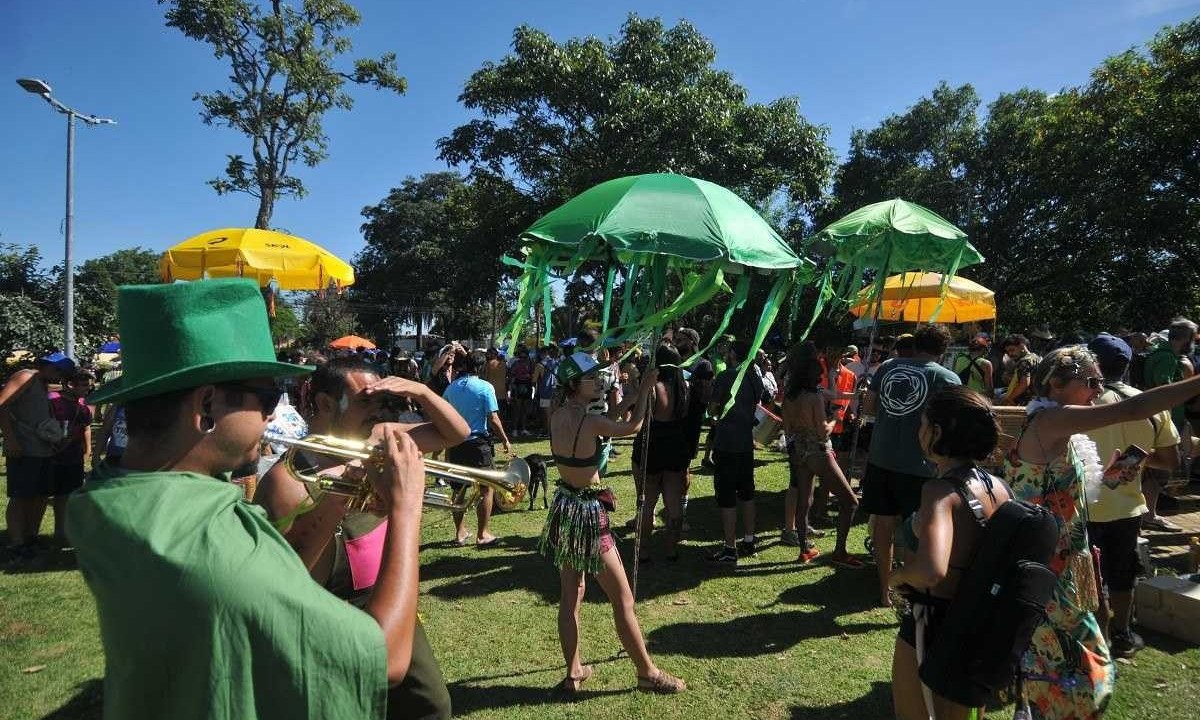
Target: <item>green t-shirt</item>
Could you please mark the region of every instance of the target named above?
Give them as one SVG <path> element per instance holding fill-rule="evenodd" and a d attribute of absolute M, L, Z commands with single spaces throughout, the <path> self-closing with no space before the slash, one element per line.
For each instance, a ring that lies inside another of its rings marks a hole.
<path fill-rule="evenodd" d="M 263 509 L 243 501 L 241 488 L 199 474 L 169 472 L 120 474 L 102 466 L 68 501 L 68 534 L 77 549 L 79 567 L 96 600 L 106 661 L 103 715 L 110 720 L 128 718 L 216 719 L 381 718 L 386 710 L 387 654 L 383 633 L 374 619 L 327 592 L 313 581 L 297 555 L 269 522 Z"/>
<path fill-rule="evenodd" d="M 869 452 L 869 463 L 885 469 L 923 477 L 934 477 L 933 467 L 923 456 L 917 438 L 923 412 L 928 399 L 946 386 L 962 384 L 957 375 L 936 362 L 904 358 L 894 358 L 884 363 L 872 377 L 869 389 L 878 395 L 875 424 L 871 437 Z"/>
<path fill-rule="evenodd" d="M 1183 365 L 1180 357 L 1171 347 L 1169 343 L 1163 342 L 1156 346 L 1146 359 L 1144 368 L 1146 389 L 1179 381 L 1183 379 Z M 1171 415 L 1174 422 L 1181 426 L 1186 420 L 1184 404 L 1171 408 Z"/>

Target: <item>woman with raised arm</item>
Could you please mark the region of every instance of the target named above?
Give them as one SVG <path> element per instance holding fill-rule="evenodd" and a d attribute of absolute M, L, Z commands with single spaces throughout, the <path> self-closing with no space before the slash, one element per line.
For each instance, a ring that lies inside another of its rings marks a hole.
<path fill-rule="evenodd" d="M 1101 717 L 1111 695 L 1115 674 L 1109 649 L 1093 612 L 1099 607 L 1098 588 L 1086 534 L 1087 502 L 1084 496 L 1084 478 L 1101 471 L 1094 444 L 1082 433 L 1124 422 L 1142 419 L 1181 404 L 1200 393 L 1200 375 L 1148 391 L 1116 403 L 1093 406 L 1092 402 L 1101 394 L 1104 382 L 1092 352 L 1079 344 L 1053 350 L 1035 367 L 1031 381 L 1036 398 L 1025 408 L 1029 418 L 1006 462 L 1005 475 L 1015 498 L 1042 505 L 1052 511 L 1060 525 L 1060 540 L 1049 567 L 1060 577 L 1045 619 L 1035 632 L 1021 663 L 1025 691 L 1034 718 L 1087 720 Z"/>
<path fill-rule="evenodd" d="M 683 681 L 659 669 L 648 654 L 634 610 L 634 600 L 611 532 L 608 513 L 616 508 L 611 490 L 600 483 L 601 438 L 635 435 L 641 427 L 651 392 L 658 386 L 656 370 L 647 371 L 637 393 L 609 411 L 609 416 L 587 413 L 588 405 L 605 395 L 607 379 L 597 372 L 602 367 L 589 355 L 578 351 L 560 363 L 557 371 L 562 403 L 551 417 L 551 451 L 561 476 L 539 544 L 539 551 L 551 558 L 560 573 L 561 595 L 558 616 L 559 635 L 568 674 L 555 689 L 564 696 L 575 695 L 592 673 L 592 667 L 581 664 L 579 650 L 580 612 L 587 572 L 594 575 L 611 602 L 618 635 L 624 649 L 636 666 L 638 690 L 660 693 L 677 693 L 687 688 Z M 612 419 L 622 417 L 631 410 L 630 420 Z"/>

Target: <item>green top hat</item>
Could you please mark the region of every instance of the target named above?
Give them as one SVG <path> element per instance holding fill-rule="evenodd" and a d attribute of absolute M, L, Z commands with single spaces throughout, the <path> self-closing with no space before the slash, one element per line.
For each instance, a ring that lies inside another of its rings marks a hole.
<path fill-rule="evenodd" d="M 277 362 L 270 334 L 264 301 L 255 283 L 247 279 L 217 279 L 175 284 L 122 286 L 118 296 L 118 321 L 122 347 L 122 375 L 89 396 L 89 403 L 121 403 L 194 387 L 264 377 L 296 376 L 310 372 L 314 368 Z"/>

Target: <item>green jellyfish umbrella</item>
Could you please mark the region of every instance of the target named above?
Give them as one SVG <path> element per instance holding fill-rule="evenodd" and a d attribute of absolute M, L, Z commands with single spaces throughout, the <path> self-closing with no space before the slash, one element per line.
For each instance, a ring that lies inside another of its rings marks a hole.
<path fill-rule="evenodd" d="M 946 285 L 962 267 L 983 262 L 983 257 L 968 241 L 967 234 L 928 208 L 898 198 L 864 206 L 829 225 L 817 234 L 812 247 L 826 252 L 831 258 L 819 283 L 818 301 L 813 314 L 814 321 L 827 302 L 832 304 L 830 309 L 845 309 L 852 303 L 873 303 L 881 294 L 888 276 L 913 271 L 937 272 L 943 275 L 940 296 L 944 298 Z M 874 271 L 874 280 L 863 295 L 859 293 L 867 270 Z M 833 265 L 840 262 L 844 268 L 835 289 L 833 281 Z M 929 322 L 936 320 L 936 309 Z"/>
<path fill-rule="evenodd" d="M 596 185 L 542 217 L 521 234 L 525 259 L 504 258 L 505 263 L 522 268 L 516 312 L 502 332 L 514 348 L 530 310 L 540 302 L 545 318 L 545 342 L 550 342 L 551 280 L 575 274 L 584 263 L 600 261 L 606 268 L 600 342 L 643 337 L 722 293 L 733 293 L 721 322 L 711 339 L 685 365 L 706 352 L 726 328 L 735 311 L 744 305 L 753 275 L 775 276 L 748 354 L 739 367 L 736 383 L 740 382 L 794 284 L 811 280 L 814 264 L 798 256 L 751 206 L 729 190 L 710 182 L 681 175 L 661 173 L 622 177 Z M 617 275 L 623 280 L 617 324 L 610 325 Z M 726 279 L 737 276 L 732 290 Z"/>

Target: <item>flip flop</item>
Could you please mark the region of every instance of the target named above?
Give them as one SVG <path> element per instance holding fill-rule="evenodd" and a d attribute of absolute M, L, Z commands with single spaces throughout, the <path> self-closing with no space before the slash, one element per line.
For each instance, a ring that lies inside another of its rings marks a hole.
<path fill-rule="evenodd" d="M 639 691 L 661 694 L 675 694 L 686 690 L 686 683 L 681 679 L 660 670 L 656 676 L 648 678 L 639 676 L 637 686 Z"/>
<path fill-rule="evenodd" d="M 499 546 L 501 541 L 499 537 L 494 537 L 488 540 L 477 542 L 476 547 L 480 549 L 486 549 L 495 547 Z"/>
<path fill-rule="evenodd" d="M 583 685 L 593 674 L 593 668 L 590 664 L 582 667 L 582 674 L 577 677 L 567 676 L 553 689 L 552 694 L 559 697 L 570 699 L 578 695 Z"/>

